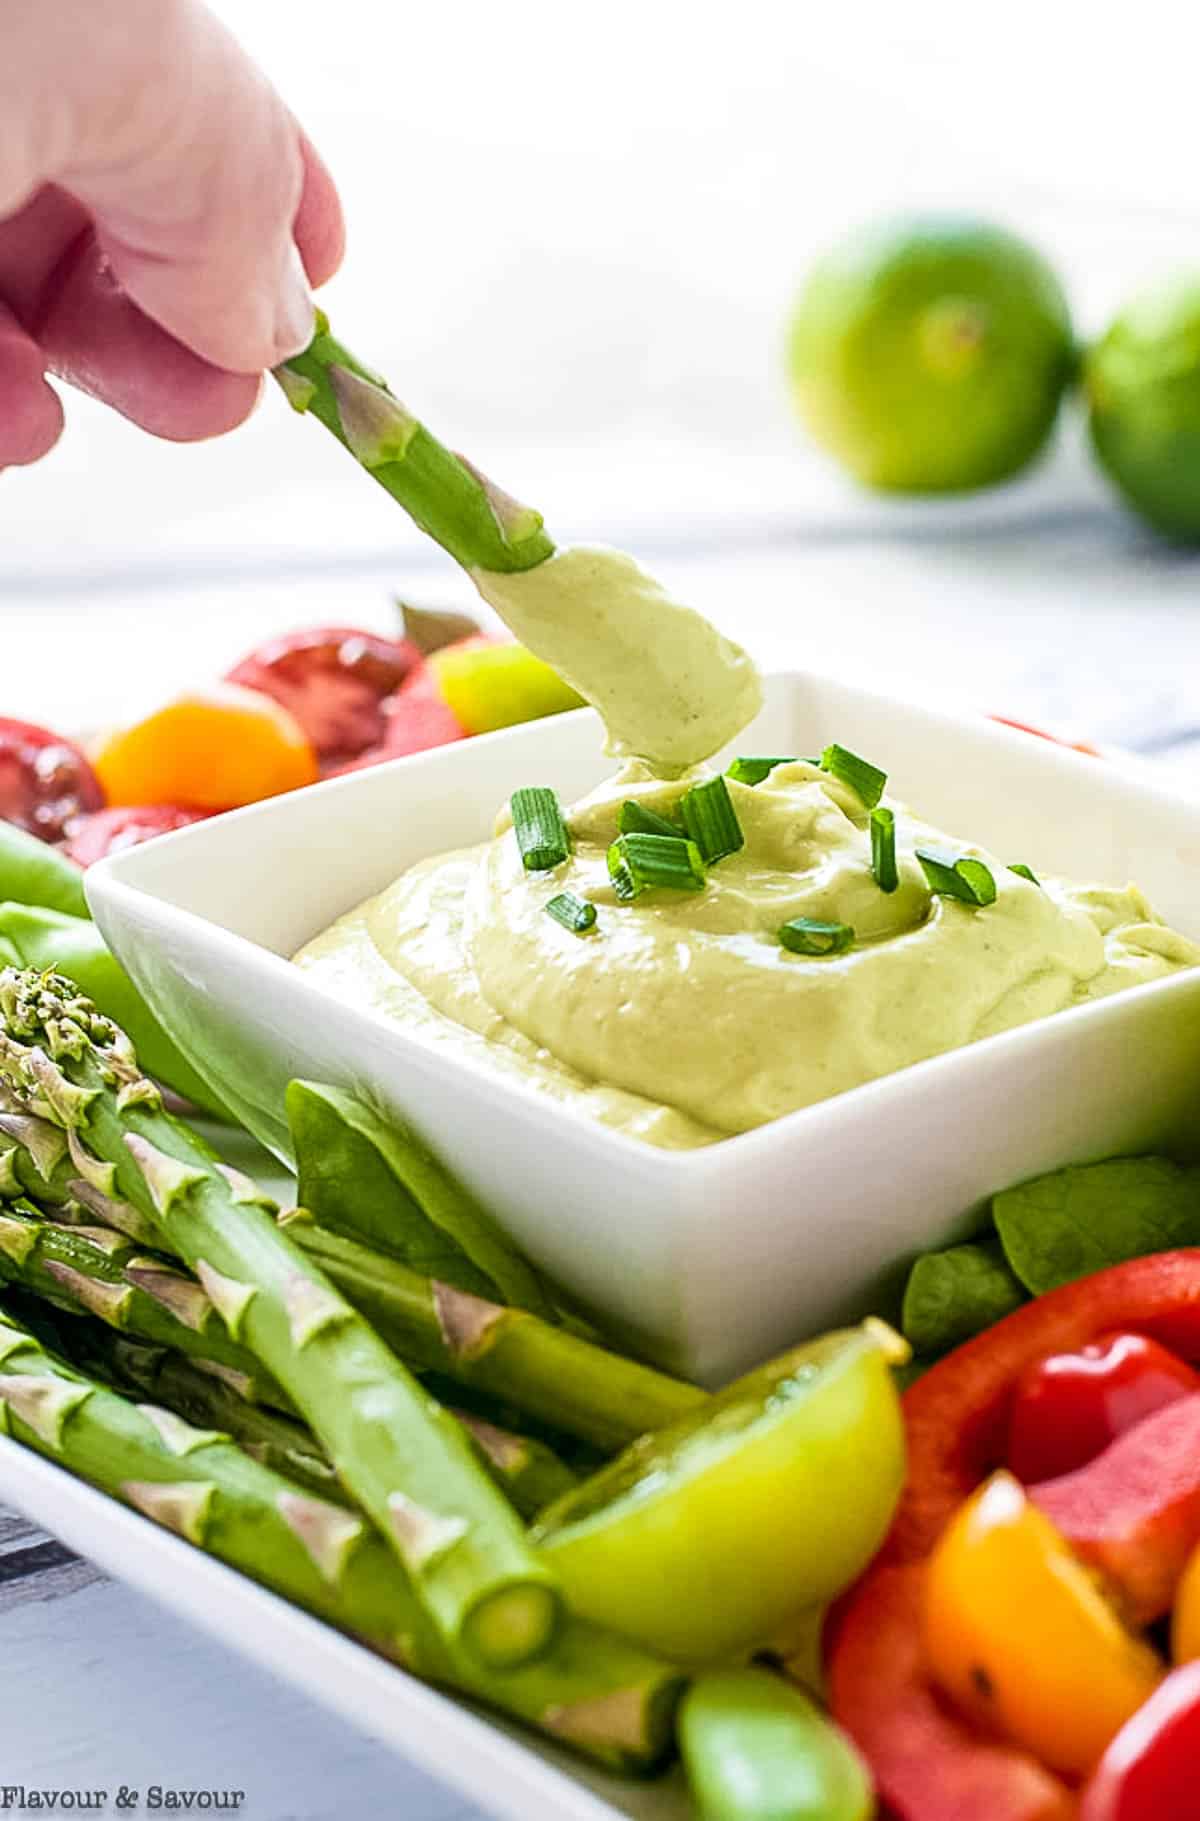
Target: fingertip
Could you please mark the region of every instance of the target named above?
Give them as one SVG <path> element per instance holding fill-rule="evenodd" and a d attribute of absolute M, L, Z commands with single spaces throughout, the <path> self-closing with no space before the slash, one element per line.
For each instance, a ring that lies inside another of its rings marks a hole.
<path fill-rule="evenodd" d="M 345 253 L 345 222 L 339 195 L 329 170 L 306 134 L 298 128 L 304 176 L 300 199 L 293 225 L 294 238 L 310 285 L 319 287 L 328 281 L 340 267 Z"/>
<path fill-rule="evenodd" d="M 64 418 L 61 400 L 45 378 L 43 353 L 6 308 L 0 304 L 0 467 L 24 466 L 38 461 L 52 449 L 62 432 Z"/>

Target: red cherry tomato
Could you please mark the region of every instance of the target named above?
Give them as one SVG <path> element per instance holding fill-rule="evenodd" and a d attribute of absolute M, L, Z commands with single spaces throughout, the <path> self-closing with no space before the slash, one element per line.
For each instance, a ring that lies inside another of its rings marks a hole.
<path fill-rule="evenodd" d="M 300 630 L 265 643 L 228 672 L 227 681 L 262 691 L 289 710 L 303 728 L 315 752 L 327 767 L 336 767 L 383 741 L 385 733 L 383 704 L 422 662 L 416 647 L 406 640 L 393 640 L 353 627 L 323 627 Z"/>
<path fill-rule="evenodd" d="M 84 869 L 111 853 L 140 843 L 205 818 L 208 812 L 171 804 L 118 807 L 75 818 L 70 825 L 61 850 Z"/>
<path fill-rule="evenodd" d="M 385 705 L 382 741 L 354 760 L 338 768 L 339 773 L 362 769 L 406 755 L 425 751 L 466 737 L 466 731 L 442 698 L 434 672 L 423 664 Z"/>
<path fill-rule="evenodd" d="M 1102 756 L 1096 747 L 1087 742 L 1068 742 L 1038 727 L 1001 715 L 993 714 L 988 717 L 997 723 L 1091 756 Z"/>
<path fill-rule="evenodd" d="M 1018 1382 L 1010 1414 L 1006 1460 L 1011 1471 L 1025 1484 L 1033 1485 L 1068 1474 L 1090 1462 L 1122 1433 L 1167 1404 L 1200 1390 L 1200 1374 L 1156 1341 L 1135 1333 L 1119 1332 L 1104 1335 L 1074 1351 L 1051 1355 L 1028 1368 Z"/>
<path fill-rule="evenodd" d="M 1083 1793 L 1079 1821 L 1194 1821 L 1200 1810 L 1197 1775 L 1200 1770 L 1200 1660 L 1173 1670 L 1113 1739 Z"/>
<path fill-rule="evenodd" d="M 0 817 L 51 843 L 60 839 L 69 820 L 78 814 L 98 810 L 104 802 L 104 794 L 91 764 L 75 744 L 50 730 L 16 719 L 0 717 Z"/>

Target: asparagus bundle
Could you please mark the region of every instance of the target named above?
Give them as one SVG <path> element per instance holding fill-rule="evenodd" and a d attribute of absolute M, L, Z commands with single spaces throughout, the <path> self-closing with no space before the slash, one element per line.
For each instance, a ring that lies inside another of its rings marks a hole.
<path fill-rule="evenodd" d="M 507 1307 L 426 1276 L 342 1233 L 329 1231 L 302 1208 L 281 1214 L 279 1223 L 401 1357 L 421 1370 L 442 1373 L 464 1386 L 483 1391 L 556 1429 L 608 1451 L 617 1451 L 647 1431 L 667 1425 L 702 1404 L 706 1394 L 694 1386 L 612 1352 L 524 1310 Z M 155 1228 L 138 1207 L 117 1197 L 106 1169 L 90 1183 L 71 1171 L 76 1167 L 69 1159 L 54 1162 L 49 1177 L 62 1193 L 82 1197 L 92 1219 L 144 1240 Z M 139 1321 L 139 1302 L 119 1304 L 125 1315 L 122 1325 L 150 1340 L 160 1338 L 201 1360 L 210 1356 L 203 1343 L 211 1327 L 200 1323 L 195 1337 L 160 1334 Z M 55 1146 L 65 1142 L 58 1128 L 22 1113 L 23 1144 L 33 1144 L 48 1161 L 57 1157 Z M 254 1187 L 228 1169 L 224 1174 L 232 1193 L 255 1196 Z M 19 1187 L 37 1174 L 30 1156 L 19 1151 Z M 224 1363 L 248 1370 L 244 1349 Z M 199 1286 L 192 1286 L 197 1311 L 208 1301 Z M 76 1139 L 74 1154 L 86 1162 Z M 170 1244 L 161 1234 L 154 1243 Z"/>
<path fill-rule="evenodd" d="M 74 1136 L 83 1176 L 113 1170 L 104 1188 L 155 1222 L 164 1240 L 195 1272 L 235 1340 L 243 1342 L 281 1384 L 318 1437 L 347 1489 L 385 1534 L 448 1648 L 474 1653 L 488 1667 L 521 1665 L 548 1648 L 563 1607 L 556 1580 L 528 1543 L 518 1520 L 479 1467 L 461 1429 L 394 1357 L 374 1332 L 268 1215 L 254 1186 L 227 1175 L 184 1124 L 164 1113 L 158 1090 L 142 1075 L 127 1037 L 59 975 L 0 970 L 0 1074 L 23 1110 Z"/>
<path fill-rule="evenodd" d="M 133 1405 L 94 1380 L 61 1364 L 0 1310 L 0 1429 L 194 1544 L 424 1677 L 490 1704 L 619 1771 L 644 1774 L 656 1768 L 670 1750 L 674 1710 L 684 1685 L 679 1670 L 580 1622 L 567 1619 L 556 1641 L 536 1663 L 497 1675 L 445 1641 L 431 1622 L 388 1546 L 356 1512 L 315 1497 L 234 1446 L 224 1434 L 192 1426 L 156 1404 Z"/>

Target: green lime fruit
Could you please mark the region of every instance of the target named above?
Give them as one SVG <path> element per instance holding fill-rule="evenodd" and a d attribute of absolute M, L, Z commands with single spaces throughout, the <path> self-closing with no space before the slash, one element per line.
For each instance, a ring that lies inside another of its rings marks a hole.
<path fill-rule="evenodd" d="M 904 1425 L 890 1367 L 908 1353 L 904 1343 L 881 1324 L 872 1321 L 801 1346 L 728 1387 L 696 1412 L 645 1436 L 542 1513 L 532 1535 L 560 1579 L 572 1610 L 669 1657 L 690 1664 L 727 1660 L 788 1633 L 807 1609 L 830 1600 L 861 1572 L 887 1532 L 905 1477 Z"/>
<path fill-rule="evenodd" d="M 868 487 L 911 495 L 949 493 L 990 486 L 1019 473 L 1045 445 L 1076 362 L 1068 304 L 1058 280 L 1041 255 L 1019 237 L 986 222 L 954 217 L 907 217 L 885 222 L 853 234 L 818 261 L 801 291 L 790 326 L 789 367 L 796 407 L 817 441 Z"/>
<path fill-rule="evenodd" d="M 1136 297 L 1085 357 L 1084 382 L 1092 442 L 1101 465 L 1129 504 L 1160 532 L 1179 541 L 1200 541 L 1200 273 L 1192 272 L 1173 277 Z"/>

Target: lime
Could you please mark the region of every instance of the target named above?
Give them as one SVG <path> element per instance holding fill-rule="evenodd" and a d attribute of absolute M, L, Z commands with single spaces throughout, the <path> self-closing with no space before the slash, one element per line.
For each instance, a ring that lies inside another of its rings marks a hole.
<path fill-rule="evenodd" d="M 1084 378 L 1092 441 L 1101 464 L 1129 504 L 1161 532 L 1180 540 L 1200 540 L 1200 272 L 1176 276 L 1136 297 L 1086 356 Z"/>
<path fill-rule="evenodd" d="M 1055 275 L 1037 251 L 1009 232 L 984 222 L 950 217 L 908 218 L 887 221 L 850 236 L 814 266 L 797 302 L 790 329 L 789 365 L 796 406 L 815 438 L 862 482 L 881 491 L 945 494 L 1005 481 L 1029 463 L 1046 442 L 1075 363 L 1069 308 Z"/>
<path fill-rule="evenodd" d="M 673 1659 L 689 1663 L 720 1661 L 775 1638 L 805 1609 L 831 1598 L 862 1570 L 885 1534 L 904 1479 L 904 1425 L 889 1365 L 905 1345 L 881 1324 L 868 1323 L 800 1347 L 730 1386 L 701 1410 L 643 1438 L 544 1512 L 533 1535 L 561 1580 L 572 1609 Z"/>

